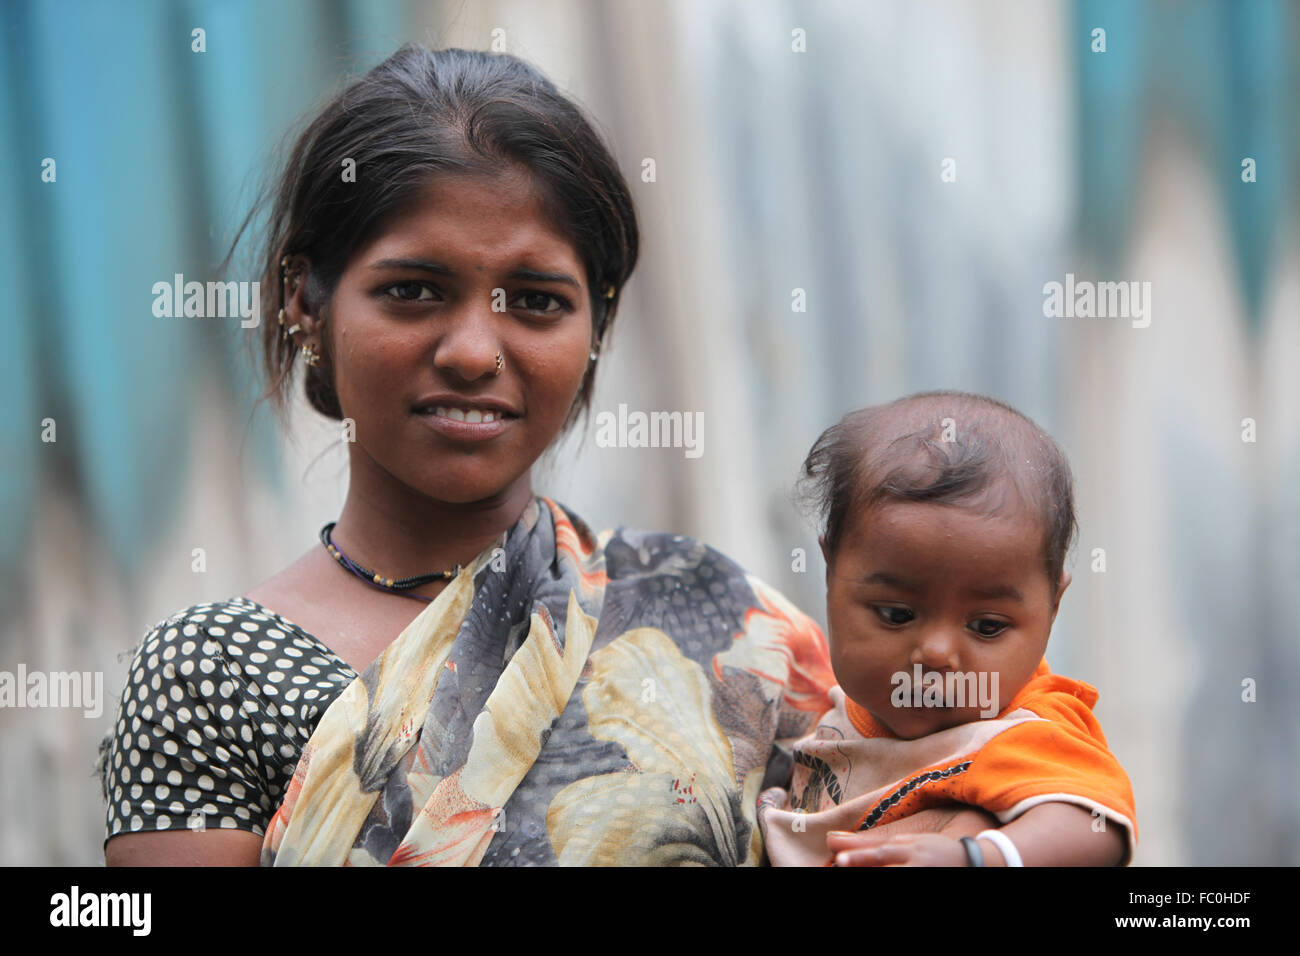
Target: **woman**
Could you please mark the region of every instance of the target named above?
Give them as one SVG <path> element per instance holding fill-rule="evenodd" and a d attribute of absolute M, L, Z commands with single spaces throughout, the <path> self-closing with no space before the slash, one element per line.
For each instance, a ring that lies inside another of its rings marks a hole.
<path fill-rule="evenodd" d="M 132 664 L 106 764 L 110 864 L 744 864 L 762 859 L 754 800 L 789 769 L 769 759 L 778 740 L 800 736 L 826 708 L 831 677 L 823 638 L 814 623 L 726 557 L 686 537 L 619 530 L 596 536 L 574 512 L 531 491 L 532 464 L 588 407 L 596 364 L 638 252 L 634 203 L 613 158 L 580 111 L 532 68 L 510 56 L 406 46 L 339 95 L 300 136 L 274 197 L 263 271 L 265 360 L 280 408 L 300 355 L 311 406 L 349 428 L 350 485 L 340 517 L 299 561 L 240 598 L 187 608 L 147 633 Z"/>

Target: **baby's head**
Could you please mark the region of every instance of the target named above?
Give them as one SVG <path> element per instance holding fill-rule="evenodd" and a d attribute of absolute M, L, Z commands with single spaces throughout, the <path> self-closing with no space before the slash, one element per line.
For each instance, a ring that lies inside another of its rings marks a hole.
<path fill-rule="evenodd" d="M 1033 422 L 1000 401 L 960 392 L 929 392 L 850 413 L 819 437 L 804 463 L 802 485 L 821 516 L 821 547 L 827 563 L 828 636 L 835 675 L 846 695 L 892 733 L 909 739 L 1000 712 L 1032 676 L 1043 655 L 1059 603 L 1070 579 L 1063 565 L 1076 528 L 1069 463 L 1055 442 Z M 930 686 L 943 677 L 949 692 L 966 690 L 963 706 L 917 706 L 935 698 L 912 684 L 918 663 Z"/>

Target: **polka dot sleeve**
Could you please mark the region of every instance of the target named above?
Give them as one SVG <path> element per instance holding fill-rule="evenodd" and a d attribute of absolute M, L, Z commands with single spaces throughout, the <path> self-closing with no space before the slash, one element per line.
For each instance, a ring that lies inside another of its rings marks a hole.
<path fill-rule="evenodd" d="M 225 605 L 199 605 L 156 625 L 142 640 L 130 667 L 105 765 L 108 838 L 126 832 L 221 828 L 241 829 L 262 835 L 291 777 L 302 748 L 323 711 L 355 674 L 313 639 L 249 602 Z"/>

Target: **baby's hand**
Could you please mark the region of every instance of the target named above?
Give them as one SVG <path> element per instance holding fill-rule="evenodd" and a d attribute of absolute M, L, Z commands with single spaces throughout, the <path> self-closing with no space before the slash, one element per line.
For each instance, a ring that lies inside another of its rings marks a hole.
<path fill-rule="evenodd" d="M 827 837 L 827 846 L 835 855 L 834 860 L 835 866 L 968 866 L 969 862 L 964 848 L 958 840 L 941 834 L 929 833 L 916 833 L 880 834 L 869 837 L 863 834 L 846 834 L 841 837 L 833 833 Z"/>

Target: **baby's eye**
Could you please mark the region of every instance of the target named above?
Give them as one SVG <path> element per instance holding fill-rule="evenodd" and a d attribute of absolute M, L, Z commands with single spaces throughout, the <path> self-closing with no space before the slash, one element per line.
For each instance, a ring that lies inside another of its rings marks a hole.
<path fill-rule="evenodd" d="M 874 609 L 878 616 L 887 624 L 891 626 L 900 626 L 908 623 L 915 618 L 915 613 L 905 608 L 886 606 L 875 606 Z"/>
<path fill-rule="evenodd" d="M 983 638 L 992 638 L 997 636 L 1010 626 L 1005 622 L 993 619 L 980 619 L 973 622 L 970 626 L 975 632 L 979 636 Z"/>

